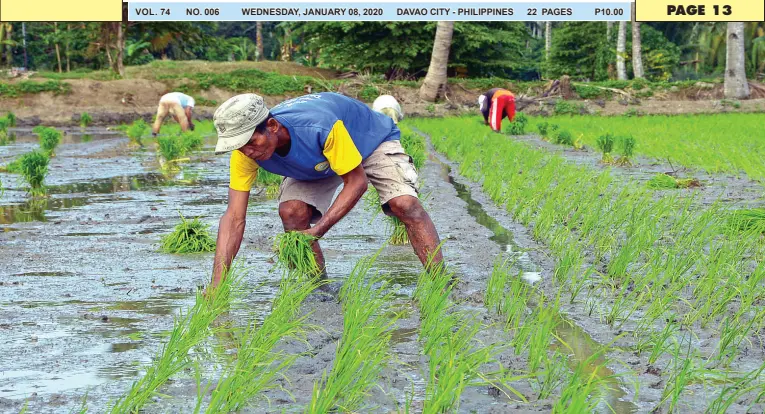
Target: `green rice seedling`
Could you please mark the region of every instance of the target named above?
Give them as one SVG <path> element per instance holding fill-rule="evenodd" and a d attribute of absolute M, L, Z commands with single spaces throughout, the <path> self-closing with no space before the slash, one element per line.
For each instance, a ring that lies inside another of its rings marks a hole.
<path fill-rule="evenodd" d="M 541 137 L 545 140 L 549 139 L 548 138 L 548 133 L 550 129 L 550 125 L 547 121 L 544 121 L 537 123 L 536 126 L 540 136 Z"/>
<path fill-rule="evenodd" d="M 741 343 L 746 340 L 755 322 L 755 317 L 747 321 L 739 316 L 735 316 L 726 316 L 721 323 L 719 328 L 720 336 L 717 355 L 715 358 L 722 363 L 725 367 L 729 366 L 733 359 L 738 355 Z"/>
<path fill-rule="evenodd" d="M 554 141 L 556 144 L 572 146 L 574 143 L 573 137 L 572 135 L 569 131 L 565 130 L 560 130 L 555 136 Z"/>
<path fill-rule="evenodd" d="M 282 183 L 283 177 L 279 175 L 270 172 L 262 168 L 258 168 L 256 179 L 256 183 L 262 186 L 279 185 Z"/>
<path fill-rule="evenodd" d="M 612 343 L 599 348 L 584 360 L 579 361 L 573 368 L 567 382 L 563 385 L 561 393 L 551 412 L 556 414 L 597 412 L 597 408 L 610 390 L 618 386 L 613 384 L 618 380 L 618 376 L 610 371 L 607 367 L 609 361 L 605 356 L 607 351 L 614 344 Z M 565 347 L 572 348 L 561 340 Z M 614 407 L 608 407 L 613 411 Z"/>
<path fill-rule="evenodd" d="M 185 153 L 185 149 L 179 136 L 171 135 L 157 137 L 157 142 L 160 152 L 166 162 L 171 162 L 180 159 Z"/>
<path fill-rule="evenodd" d="M 204 143 L 203 137 L 199 134 L 193 131 L 185 131 L 180 134 L 180 140 L 184 149 L 184 153 L 201 149 Z"/>
<path fill-rule="evenodd" d="M 636 139 L 631 135 L 626 135 L 618 139 L 620 146 L 621 156 L 616 161 L 616 165 L 625 166 L 632 166 L 631 158 L 632 158 L 636 144 Z"/>
<path fill-rule="evenodd" d="M 131 142 L 143 146 L 142 138 L 150 129 L 149 125 L 142 119 L 139 119 L 135 121 L 124 130 Z"/>
<path fill-rule="evenodd" d="M 216 243 L 209 233 L 209 226 L 203 223 L 198 218 L 188 221 L 180 214 L 181 222 L 176 225 L 173 232 L 163 237 L 161 241 L 161 250 L 166 253 L 179 254 L 210 252 L 214 252 L 216 247 Z"/>
<path fill-rule="evenodd" d="M 673 313 L 668 317 L 668 321 L 661 332 L 653 335 L 650 341 L 653 345 L 651 349 L 651 353 L 648 360 L 649 364 L 653 364 L 672 346 L 674 337 L 679 330 L 679 328 L 674 321 L 676 317 Z"/>
<path fill-rule="evenodd" d="M 518 113 L 515 117 L 513 121 L 509 125 L 508 131 L 510 135 L 524 135 L 526 132 L 526 126 L 528 125 L 529 119 L 526 115 L 522 113 Z"/>
<path fill-rule="evenodd" d="M 244 408 L 254 399 L 262 396 L 264 391 L 277 387 L 276 381 L 294 362 L 299 355 L 288 354 L 283 351 L 274 351 L 275 346 L 282 340 L 288 338 L 305 340 L 306 321 L 307 315 L 300 316 L 300 307 L 305 298 L 323 282 L 312 280 L 306 280 L 295 273 L 287 273 L 281 280 L 279 290 L 273 303 L 271 311 L 259 326 L 253 321 L 242 334 L 239 343 L 236 359 L 225 366 L 216 387 L 212 392 L 206 413 L 236 412 Z M 255 316 L 250 320 L 258 320 Z"/>
<path fill-rule="evenodd" d="M 32 195 L 37 196 L 45 194 L 46 190 L 44 184 L 45 177 L 47 176 L 48 170 L 49 158 L 47 154 L 36 150 L 22 155 L 19 159 L 19 172 L 31 188 L 29 191 Z"/>
<path fill-rule="evenodd" d="M 0 118 L 0 132 L 6 132 L 7 130 L 10 126 L 10 121 L 9 121 L 5 118 Z"/>
<path fill-rule="evenodd" d="M 195 303 L 189 310 L 182 310 L 174 320 L 174 326 L 167 340 L 141 378 L 133 383 L 132 387 L 126 395 L 117 401 L 110 411 L 114 414 L 121 413 L 137 413 L 156 396 L 162 396 L 157 390 L 174 376 L 183 370 L 193 366 L 189 352 L 206 338 L 220 328 L 210 326 L 217 318 L 229 309 L 230 303 L 241 284 L 241 275 L 236 267 L 228 269 L 221 283 L 213 290 L 204 295 L 198 291 Z"/>
<path fill-rule="evenodd" d="M 528 309 L 528 300 L 532 291 L 532 287 L 521 278 L 520 271 L 510 282 L 508 291 L 504 299 L 503 307 L 505 314 L 505 329 L 517 331 L 523 322 L 529 312 Z"/>
<path fill-rule="evenodd" d="M 86 112 L 82 112 L 80 118 L 79 123 L 82 128 L 85 128 L 91 125 L 93 121 L 93 118 Z"/>
<path fill-rule="evenodd" d="M 37 129 L 39 136 L 40 147 L 49 157 L 53 157 L 56 148 L 59 144 L 61 140 L 62 136 L 61 132 L 54 128 L 44 127 L 43 128 Z"/>
<path fill-rule="evenodd" d="M 403 245 L 409 243 L 409 239 L 406 227 L 402 221 L 396 217 L 390 216 L 386 216 L 391 235 L 388 240 L 390 244 L 395 245 Z"/>
<path fill-rule="evenodd" d="M 538 388 L 537 393 L 540 400 L 549 398 L 555 390 L 565 383 L 569 374 L 569 370 L 567 364 L 567 357 L 558 351 L 554 351 L 552 356 L 546 357 L 541 372 L 536 374 L 536 384 Z"/>
<path fill-rule="evenodd" d="M 679 355 L 675 355 L 674 364 L 674 369 L 663 390 L 661 404 L 669 401 L 668 412 L 674 412 L 680 399 L 681 395 L 687 386 L 699 376 L 699 369 L 696 365 L 696 361 L 691 358 L 687 358 L 680 360 Z"/>
<path fill-rule="evenodd" d="M 448 298 L 453 286 L 453 276 L 446 271 L 443 264 L 433 265 L 429 262 L 425 272 L 419 278 L 415 293 L 420 310 L 421 324 L 421 338 L 424 342 L 424 353 L 428 356 L 429 376 L 423 409 L 423 413 L 437 413 L 455 411 L 464 388 L 478 380 L 486 381 L 487 377 L 478 370 L 483 366 L 492 361 L 498 350 L 494 345 L 483 346 L 475 340 L 475 335 L 483 328 L 476 316 L 454 311 L 451 303 Z M 519 394 L 511 388 L 511 393 Z"/>
<path fill-rule="evenodd" d="M 400 143 L 408 155 L 412 158 L 412 162 L 417 170 L 420 170 L 424 165 L 427 157 L 425 141 L 423 137 L 404 126 L 400 126 L 401 134 Z"/>
<path fill-rule="evenodd" d="M 648 181 L 647 180 L 646 186 L 651 189 L 658 190 L 673 189 L 678 188 L 677 180 L 673 177 L 663 173 L 659 173 L 654 176 Z"/>
<path fill-rule="evenodd" d="M 265 193 L 267 198 L 272 199 L 276 198 L 278 195 L 280 191 L 280 185 L 271 184 L 266 187 L 266 189 Z"/>
<path fill-rule="evenodd" d="M 732 381 L 730 385 L 726 385 L 715 400 L 714 399 L 705 412 L 709 414 L 722 414 L 727 413 L 732 405 L 741 400 L 744 395 L 751 393 L 757 393 L 757 397 L 752 402 L 747 412 L 751 411 L 752 407 L 757 401 L 761 399 L 765 390 L 765 384 L 761 380 L 761 376 L 765 368 L 765 362 L 757 369 L 749 372 L 739 379 Z"/>
<path fill-rule="evenodd" d="M 598 137 L 596 142 L 598 147 L 602 154 L 602 158 L 601 162 L 605 164 L 611 164 L 615 162 L 611 154 L 613 150 L 614 144 L 614 136 L 610 133 L 606 133 Z"/>
<path fill-rule="evenodd" d="M 9 142 L 9 138 L 8 133 L 6 130 L 0 129 L 0 146 L 4 146 L 8 144 Z"/>
<path fill-rule="evenodd" d="M 509 278 L 508 269 L 509 258 L 502 259 L 499 255 L 495 260 L 492 272 L 487 283 L 487 289 L 484 298 L 484 303 L 487 308 L 499 314 L 504 314 L 503 302 L 505 295 L 505 289 Z"/>
<path fill-rule="evenodd" d="M 729 213 L 728 224 L 729 228 L 735 232 L 753 232 L 762 234 L 765 233 L 765 209 L 761 208 L 757 208 L 753 209 L 744 209 L 734 210 Z"/>
<path fill-rule="evenodd" d="M 277 264 L 286 269 L 290 269 L 295 271 L 299 274 L 314 277 L 320 275 L 323 271 L 318 264 L 312 248 L 312 244 L 315 239 L 309 235 L 298 231 L 288 231 L 275 236 L 274 249 L 277 255 Z"/>
<path fill-rule="evenodd" d="M 327 413 L 335 410 L 343 412 L 361 412 L 368 408 L 364 402 L 368 398 L 369 390 L 377 384 L 382 371 L 387 365 L 391 357 L 390 350 L 391 328 L 399 317 L 396 313 L 391 318 L 387 311 L 387 305 L 392 299 L 392 292 L 385 293 L 387 286 L 379 275 L 368 275 L 377 256 L 359 260 L 340 292 L 340 299 L 343 309 L 343 333 L 337 348 L 332 370 L 323 374 L 321 381 L 314 385 L 311 403 L 306 409 L 306 413 Z"/>

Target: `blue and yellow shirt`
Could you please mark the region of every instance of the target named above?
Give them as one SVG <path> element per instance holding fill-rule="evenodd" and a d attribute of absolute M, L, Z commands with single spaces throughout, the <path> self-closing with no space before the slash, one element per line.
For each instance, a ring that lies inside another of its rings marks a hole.
<path fill-rule="evenodd" d="M 254 183 L 259 166 L 270 172 L 284 176 L 307 181 L 320 179 L 336 175 L 344 175 L 358 166 L 383 142 L 400 139 L 400 132 L 390 117 L 374 111 L 361 102 L 335 93 L 320 93 L 307 95 L 286 101 L 272 108 L 270 114 L 288 130 L 291 140 L 290 152 L 283 157 L 275 153 L 269 160 L 256 162 L 237 150 L 232 151 L 230 169 L 230 188 L 240 191 L 249 191 Z"/>

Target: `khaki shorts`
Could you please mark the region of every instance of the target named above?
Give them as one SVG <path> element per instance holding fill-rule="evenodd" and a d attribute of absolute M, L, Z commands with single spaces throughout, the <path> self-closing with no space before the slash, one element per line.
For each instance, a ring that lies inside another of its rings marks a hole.
<path fill-rule="evenodd" d="M 183 130 L 188 129 L 188 119 L 184 109 L 179 103 L 172 101 L 160 101 L 157 113 L 153 127 L 153 131 L 157 131 L 161 126 L 167 116 L 170 115 L 180 124 Z"/>
<path fill-rule="evenodd" d="M 419 182 L 417 172 L 409 155 L 408 156 L 398 140 L 384 142 L 366 159 L 361 162 L 371 185 L 377 190 L 381 204 L 387 213 L 387 202 L 394 198 L 403 195 L 418 196 Z M 303 181 L 287 177 L 282 182 L 278 199 L 280 203 L 287 201 L 298 200 L 306 203 L 315 208 L 311 223 L 317 222 L 330 206 L 332 202 L 337 189 L 344 182 L 340 176 L 333 176 L 327 178 L 309 181 Z"/>

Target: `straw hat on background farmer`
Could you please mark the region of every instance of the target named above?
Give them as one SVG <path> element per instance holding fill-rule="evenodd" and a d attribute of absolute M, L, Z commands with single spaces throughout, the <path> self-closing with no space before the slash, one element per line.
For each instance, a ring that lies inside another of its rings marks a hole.
<path fill-rule="evenodd" d="M 505 89 L 498 88 L 494 88 L 479 96 L 478 100 L 479 106 L 484 118 L 486 125 L 490 125 L 493 131 L 497 132 L 501 131 L 501 121 L 506 116 L 512 123 L 515 116 L 515 97 L 511 92 Z"/>
<path fill-rule="evenodd" d="M 192 111 L 195 105 L 195 101 L 193 97 L 187 95 L 179 92 L 172 92 L 162 96 L 159 102 L 157 114 L 152 129 L 152 133 L 155 137 L 159 132 L 161 126 L 168 114 L 172 115 L 176 122 L 180 123 L 181 130 L 185 132 L 189 129 L 194 130 L 194 126 L 192 120 Z"/>
<path fill-rule="evenodd" d="M 373 103 L 373 110 L 384 114 L 390 117 L 396 124 L 402 120 L 403 120 L 404 116 L 403 112 L 399 103 L 393 96 L 389 95 L 380 95 Z"/>
<path fill-rule="evenodd" d="M 288 100 L 268 110 L 261 95 L 249 94 L 235 96 L 221 105 L 213 115 L 218 137 L 216 153 L 231 152 L 228 208 L 220 221 L 213 270 L 212 286 L 218 285 L 224 269 L 229 267 L 240 247 L 243 238 L 249 194 L 259 168 L 284 176 L 278 197 L 279 213 L 285 231 L 300 231 L 320 239 L 357 204 L 370 183 L 376 188 L 385 213 L 399 218 L 404 224 L 415 252 L 424 265 L 433 252 L 433 263 L 441 263 L 442 257 L 438 250 L 439 238 L 434 225 L 418 198 L 416 170 L 400 143 L 400 131 L 390 118 L 374 111 L 362 102 L 334 93 L 317 93 Z M 324 270 L 324 257 L 317 241 L 313 247 L 319 267 Z M 332 198 L 341 183 L 343 188 L 333 203 Z"/>

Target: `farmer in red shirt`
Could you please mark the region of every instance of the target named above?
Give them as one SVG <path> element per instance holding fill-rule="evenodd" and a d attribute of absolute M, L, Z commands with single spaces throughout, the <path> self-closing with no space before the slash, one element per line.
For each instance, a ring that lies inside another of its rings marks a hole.
<path fill-rule="evenodd" d="M 510 91 L 500 88 L 494 88 L 479 96 L 478 103 L 485 120 L 485 124 L 490 125 L 493 131 L 497 132 L 501 132 L 501 121 L 506 115 L 511 123 L 515 115 L 515 97 Z"/>

